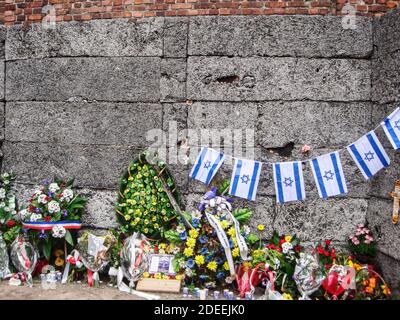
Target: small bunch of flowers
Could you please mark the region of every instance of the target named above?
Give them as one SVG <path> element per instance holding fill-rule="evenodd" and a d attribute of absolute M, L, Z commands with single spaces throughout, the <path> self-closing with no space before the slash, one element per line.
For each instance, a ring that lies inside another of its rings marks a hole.
<path fill-rule="evenodd" d="M 85 206 L 86 200 L 73 190 L 73 179 L 66 181 L 56 178 L 52 181 L 47 179 L 43 180 L 39 186 L 34 191 L 32 195 L 28 200 L 29 206 L 19 212 L 19 216 L 23 223 L 36 222 L 46 223 L 76 221 L 79 222 Z M 42 246 L 43 254 L 48 261 L 51 257 L 52 249 L 55 246 L 53 242 L 59 239 L 65 239 L 72 247 L 74 243 L 71 233 L 61 224 L 55 224 L 50 231 L 51 238 L 47 231 L 43 229 L 31 230 L 31 235 L 33 235 L 33 240 L 38 247 Z"/>
<path fill-rule="evenodd" d="M 234 264 L 238 264 L 242 261 L 240 255 L 234 224 L 230 216 L 226 211 L 213 208 L 205 208 L 200 204 L 199 210 L 188 216 L 187 219 L 194 228 L 188 230 L 182 225 L 178 225 L 175 231 L 175 237 L 177 242 L 182 244 L 182 250 L 176 255 L 174 260 L 175 270 L 183 274 L 187 285 L 192 286 L 196 284 L 205 287 L 212 288 L 219 284 L 223 285 L 232 283 L 234 279 L 230 275 L 230 270 L 224 249 L 219 240 L 216 232 L 209 222 L 205 214 L 206 211 L 215 218 L 227 236 Z M 234 210 L 233 215 L 239 223 L 242 223 L 251 216 L 251 211 L 244 209 Z M 247 242 L 250 235 L 250 231 L 249 227 L 242 225 L 240 229 L 241 234 Z M 208 193 L 214 193 L 214 197 L 217 191 L 214 189 Z M 171 235 L 168 239 L 171 240 Z"/>
<path fill-rule="evenodd" d="M 0 232 L 2 232 L 4 240 L 8 244 L 12 243 L 16 237 L 19 233 L 20 229 L 20 225 L 18 216 L 17 211 L 17 205 L 16 201 L 15 194 L 13 187 L 16 176 L 14 174 L 6 172 L 0 175 Z"/>
<path fill-rule="evenodd" d="M 361 268 L 357 271 L 356 276 L 356 292 L 354 296 L 355 299 L 365 299 L 370 300 L 379 299 L 383 299 L 391 296 L 391 291 L 381 276 L 373 270 L 373 267 L 369 265 L 369 266 Z"/>
<path fill-rule="evenodd" d="M 144 155 L 140 155 L 138 159 L 130 165 L 127 171 L 121 180 L 119 197 L 116 209 L 117 214 L 124 231 L 129 234 L 135 232 L 139 232 L 148 237 L 158 239 L 164 237 L 164 233 L 170 229 L 173 221 L 177 218 L 177 214 L 172 206 L 161 181 L 162 177 L 171 190 L 175 189 L 173 180 L 165 166 L 166 165 L 159 162 L 160 172 L 157 172 L 151 164 L 147 163 Z"/>
<path fill-rule="evenodd" d="M 327 270 L 329 270 L 331 266 L 335 263 L 336 263 L 337 258 L 337 254 L 336 249 L 332 246 L 331 245 L 331 240 L 326 239 L 323 244 L 319 243 L 316 248 L 316 251 L 318 255 L 318 259 L 321 266 L 325 268 Z"/>
<path fill-rule="evenodd" d="M 28 207 L 20 211 L 19 214 L 22 220 L 28 222 L 47 222 L 70 221 L 80 221 L 81 217 L 86 201 L 72 190 L 73 180 L 65 181 L 55 178 L 53 182 L 46 179 L 42 181 L 40 186 L 35 190 L 33 194 L 29 199 L 29 203 Z M 52 236 L 55 238 L 64 238 L 67 232 L 63 226 L 55 225 L 52 230 Z M 43 230 L 39 233 L 38 237 L 42 239 L 46 238 L 47 234 Z"/>
<path fill-rule="evenodd" d="M 348 245 L 351 252 L 356 255 L 375 256 L 376 250 L 376 245 L 375 240 L 372 233 L 367 226 L 362 225 L 358 225 L 355 234 L 349 236 Z"/>

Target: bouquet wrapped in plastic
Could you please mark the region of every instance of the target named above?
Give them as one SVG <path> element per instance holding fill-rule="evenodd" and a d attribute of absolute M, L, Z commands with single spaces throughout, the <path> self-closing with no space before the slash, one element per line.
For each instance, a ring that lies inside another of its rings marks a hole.
<path fill-rule="evenodd" d="M 78 240 L 78 244 L 77 249 L 79 253 L 80 258 L 82 262 L 87 269 L 88 275 L 88 282 L 89 286 L 98 286 L 99 280 L 99 272 L 105 268 L 108 264 L 110 260 L 110 255 L 109 251 L 116 241 L 115 237 L 109 233 L 105 236 L 97 236 L 92 234 L 86 231 Z"/>
<path fill-rule="evenodd" d="M 7 250 L 6 244 L 0 231 L 0 279 L 3 279 L 10 275 L 9 264 L 9 258 Z"/>
<path fill-rule="evenodd" d="M 11 260 L 13 264 L 19 273 L 16 275 L 14 275 L 12 279 L 19 278 L 22 282 L 26 281 L 27 286 L 32 286 L 32 273 L 36 265 L 38 255 L 34 247 L 31 243 L 26 241 L 24 237 L 21 236 L 15 239 L 11 247 Z"/>

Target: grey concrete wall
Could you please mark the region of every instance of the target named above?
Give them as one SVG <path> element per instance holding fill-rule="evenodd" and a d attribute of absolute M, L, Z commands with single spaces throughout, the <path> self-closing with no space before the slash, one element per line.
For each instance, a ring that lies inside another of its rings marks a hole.
<path fill-rule="evenodd" d="M 21 197 L 25 197 L 40 179 L 56 174 L 65 177 L 74 176 L 78 187 L 90 199 L 84 221 L 88 227 L 106 228 L 116 225 L 113 208 L 119 176 L 132 158 L 150 143 L 145 139 L 147 131 L 154 128 L 168 130 L 169 120 L 177 121 L 179 130 L 246 128 L 255 130 L 256 158 L 267 161 L 281 161 L 305 158 L 299 150 L 304 143 L 312 146 L 312 157 L 344 147 L 374 127 L 393 106 L 399 95 L 399 41 L 393 42 L 393 37 L 399 37 L 398 11 L 374 23 L 371 18 L 358 17 L 356 30 L 342 29 L 340 17 L 284 16 L 199 17 L 183 18 L 153 18 L 135 21 L 122 20 L 61 23 L 53 30 L 42 29 L 40 25 L 25 28 L 16 26 L 0 31 L 0 105 L 5 111 L 2 128 L 3 152 L 2 170 L 13 170 L 17 173 Z M 317 241 L 330 238 L 339 244 L 344 243 L 357 224 L 369 221 L 390 221 L 389 202 L 385 199 L 396 177 L 397 164 L 392 151 L 390 155 L 395 165 L 380 173 L 370 184 L 365 181 L 348 154 L 343 152 L 342 159 L 349 189 L 348 197 L 320 201 L 309 166 L 304 168 L 308 200 L 301 203 L 276 205 L 271 167 L 264 166 L 256 202 L 236 201 L 254 209 L 255 216 L 251 224 L 265 223 L 269 233 L 274 231 L 297 234 L 306 241 Z M 206 187 L 188 179 L 189 166 L 175 164 L 171 168 L 176 177 L 187 209 L 194 208 Z M 383 239 L 382 252 L 400 260 L 400 254 Z M 226 164 L 218 176 L 230 177 L 231 167 Z"/>
<path fill-rule="evenodd" d="M 395 108 L 400 100 L 400 10 L 395 10 L 378 19 L 375 19 L 373 26 L 374 44 L 374 53 L 372 59 L 372 93 L 371 97 L 374 105 L 374 109 L 373 118 L 377 120 Z M 386 140 L 382 139 L 385 143 L 390 155 L 392 162 L 391 166 L 386 170 L 385 174 L 377 177 L 372 183 L 367 218 L 372 228 L 379 237 L 380 262 L 384 274 L 392 284 L 400 288 L 400 283 L 398 270 L 400 269 L 400 225 L 393 225 L 391 221 L 391 215 L 393 204 L 393 200 L 388 193 L 394 190 L 394 182 L 400 178 L 399 172 L 400 168 L 400 163 L 398 153 L 392 149 L 391 145 Z M 380 135 L 384 136 L 381 130 Z"/>

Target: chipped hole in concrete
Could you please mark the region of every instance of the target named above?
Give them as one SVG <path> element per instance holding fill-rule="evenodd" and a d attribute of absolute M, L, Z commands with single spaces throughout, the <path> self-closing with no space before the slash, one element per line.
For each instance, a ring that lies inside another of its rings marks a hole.
<path fill-rule="evenodd" d="M 277 154 L 282 157 L 290 157 L 294 148 L 294 142 L 290 142 L 281 147 L 267 148 L 267 150 Z"/>
<path fill-rule="evenodd" d="M 217 78 L 215 81 L 221 83 L 231 83 L 238 82 L 240 80 L 239 76 L 235 75 L 230 75 L 232 76 L 225 76 Z"/>

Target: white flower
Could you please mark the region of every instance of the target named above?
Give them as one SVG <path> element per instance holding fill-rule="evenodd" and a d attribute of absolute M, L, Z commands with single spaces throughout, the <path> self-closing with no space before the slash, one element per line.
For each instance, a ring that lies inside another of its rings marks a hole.
<path fill-rule="evenodd" d="M 194 213 L 192 213 L 192 218 L 200 220 L 202 216 L 201 212 L 197 211 Z"/>
<path fill-rule="evenodd" d="M 165 250 L 163 249 L 159 249 L 159 254 L 165 254 Z"/>
<path fill-rule="evenodd" d="M 289 252 L 293 247 L 291 243 L 289 242 L 284 242 L 282 245 L 282 252 L 285 254 Z"/>
<path fill-rule="evenodd" d="M 4 182 L 3 180 L 4 185 L 7 185 L 11 182 L 9 180 L 5 180 Z"/>
<path fill-rule="evenodd" d="M 62 197 L 60 198 L 64 201 L 70 202 L 73 198 L 74 194 L 73 196 L 73 191 L 70 189 L 65 189 L 62 193 Z"/>
<path fill-rule="evenodd" d="M 192 270 L 193 269 L 187 268 L 185 270 L 185 274 L 189 277 L 191 277 L 193 273 Z"/>
<path fill-rule="evenodd" d="M 57 183 L 51 183 L 49 186 L 49 191 L 54 193 L 60 189 L 60 188 Z"/>
<path fill-rule="evenodd" d="M 12 212 L 12 215 L 16 215 L 17 213 L 16 209 L 15 211 L 14 209 Z"/>
<path fill-rule="evenodd" d="M 228 284 L 231 284 L 234 280 L 234 278 L 230 276 L 229 276 L 225 278 L 225 282 Z"/>
<path fill-rule="evenodd" d="M 35 194 L 37 196 L 42 194 L 42 190 L 38 189 L 37 188 L 34 192 L 34 196 Z"/>
<path fill-rule="evenodd" d="M 38 220 L 42 219 L 42 215 L 41 214 L 37 214 L 33 213 L 30 217 L 30 221 L 35 222 Z"/>
<path fill-rule="evenodd" d="M 182 261 L 179 261 L 179 265 L 181 269 L 182 268 L 186 267 L 186 262 L 184 260 L 180 260 Z"/>
<path fill-rule="evenodd" d="M 177 230 L 178 233 L 183 233 L 185 230 L 184 226 L 180 225 L 179 225 L 176 230 Z"/>
<path fill-rule="evenodd" d="M 6 206 L 5 202 L 0 202 L 0 208 L 4 208 Z"/>
<path fill-rule="evenodd" d="M 280 260 L 277 258 L 276 257 L 274 261 L 275 267 L 276 269 L 280 267 Z"/>
<path fill-rule="evenodd" d="M 58 202 L 53 200 L 48 203 L 48 211 L 51 213 L 55 213 L 60 211 L 60 206 Z"/>
<path fill-rule="evenodd" d="M 60 225 L 55 225 L 52 229 L 52 236 L 55 238 L 64 238 L 66 233 L 66 229 L 62 226 Z"/>
<path fill-rule="evenodd" d="M 245 235 L 248 235 L 250 232 L 251 231 L 249 226 L 248 225 L 244 225 L 243 227 L 243 231 Z"/>
<path fill-rule="evenodd" d="M 6 196 L 6 192 L 4 188 L 0 188 L 0 199 L 4 199 Z"/>
<path fill-rule="evenodd" d="M 19 211 L 19 215 L 21 220 L 25 220 L 25 218 L 29 215 L 29 211 L 28 213 L 27 209 L 22 209 L 24 210 Z"/>
<path fill-rule="evenodd" d="M 10 174 L 6 172 L 2 174 L 2 177 L 5 178 L 9 178 L 10 175 L 8 175 Z"/>
<path fill-rule="evenodd" d="M 173 254 L 177 255 L 180 251 L 180 248 L 178 247 L 176 247 L 172 250 Z"/>
<path fill-rule="evenodd" d="M 10 212 L 12 210 L 7 206 L 5 207 L 4 208 L 5 213 L 6 212 Z"/>
<path fill-rule="evenodd" d="M 41 194 L 40 196 L 39 194 L 37 201 L 38 199 L 38 202 L 42 204 L 46 204 L 47 202 L 47 196 L 43 194 Z"/>

